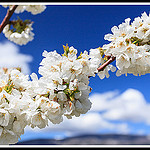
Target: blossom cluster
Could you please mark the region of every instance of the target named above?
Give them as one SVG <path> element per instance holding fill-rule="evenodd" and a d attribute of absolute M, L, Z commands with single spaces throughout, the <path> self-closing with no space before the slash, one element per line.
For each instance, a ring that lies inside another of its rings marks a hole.
<path fill-rule="evenodd" d="M 63 121 L 63 115 L 70 119 L 74 116 L 78 117 L 82 114 L 85 114 L 91 107 L 91 103 L 89 99 L 89 93 L 91 92 L 91 88 L 89 85 L 89 79 L 92 75 L 94 77 L 96 73 L 98 73 L 97 69 L 99 65 L 102 58 L 99 49 L 91 49 L 89 55 L 86 50 L 77 57 L 77 50 L 73 46 L 69 47 L 67 44 L 64 48 L 64 54 L 60 55 L 56 51 L 47 52 L 46 49 L 43 53 L 43 59 L 40 64 L 39 71 L 40 76 L 39 80 L 34 72 L 31 76 L 32 79 L 30 87 L 27 87 L 27 91 L 37 104 L 33 106 L 36 108 L 31 110 L 38 110 L 38 114 L 39 112 L 43 118 L 41 122 L 38 122 L 38 127 L 41 128 L 45 127 L 47 123 L 47 117 L 52 123 L 57 124 Z"/>
<path fill-rule="evenodd" d="M 24 129 L 26 126 L 42 128 L 45 128 L 48 124 L 48 120 L 54 124 L 58 124 L 62 122 L 64 116 L 70 119 L 74 116 L 78 117 L 82 114 L 85 114 L 91 107 L 91 103 L 89 99 L 89 93 L 91 92 L 91 88 L 89 85 L 89 80 L 91 76 L 95 76 L 98 71 L 97 69 L 103 60 L 101 54 L 101 50 L 98 48 L 94 49 L 90 49 L 89 55 L 86 50 L 77 57 L 77 50 L 73 46 L 69 47 L 67 44 L 64 48 L 64 54 L 60 55 L 56 51 L 47 52 L 46 49 L 43 53 L 43 59 L 40 64 L 39 70 L 40 78 L 34 73 L 30 75 L 24 75 L 20 70 L 16 69 L 5 69 L 7 68 L 0 69 L 0 144 L 11 144 L 16 143 L 22 134 L 24 134 Z"/>
<path fill-rule="evenodd" d="M 24 129 L 26 125 L 25 113 L 22 111 L 28 108 L 27 106 L 28 101 L 26 97 L 26 91 L 25 93 L 26 83 L 28 79 L 28 76 L 23 75 L 19 70 L 15 69 L 10 69 L 2 68 L 4 69 L 0 69 L 0 144 L 10 144 L 15 143 L 17 142 L 20 135 L 24 133 Z"/>
<path fill-rule="evenodd" d="M 34 33 L 31 31 L 33 30 L 32 25 L 34 23 L 28 20 L 23 21 L 19 18 L 18 20 L 9 21 L 9 23 L 4 27 L 3 32 L 6 38 L 11 41 L 19 45 L 26 45 L 28 42 L 33 40 L 34 38 Z M 21 13 L 25 11 L 30 12 L 34 15 L 41 13 L 46 9 L 46 6 L 44 5 L 18 5 L 15 11 L 16 14 Z M 9 9 L 11 9 L 13 5 L 1 5 L 6 8 L 9 7 Z"/>
<path fill-rule="evenodd" d="M 4 27 L 3 32 L 6 38 L 9 38 L 7 39 L 19 45 L 26 45 L 28 42 L 33 40 L 34 38 L 34 33 L 32 32 L 33 28 L 32 27 L 32 23 L 29 23 L 28 25 L 27 23 L 21 31 L 14 30 L 16 31 L 11 30 L 11 24 L 8 24 Z"/>
<path fill-rule="evenodd" d="M 46 6 L 44 5 L 18 5 L 18 6 L 15 11 L 15 13 L 18 13 L 16 14 L 21 13 L 25 11 L 29 12 L 34 15 L 36 15 L 42 13 L 46 8 Z M 1 5 L 6 8 L 9 7 L 11 9 L 13 5 Z"/>
<path fill-rule="evenodd" d="M 105 35 L 104 39 L 110 41 L 110 43 L 108 44 L 103 45 L 104 52 L 106 56 L 112 56 L 116 57 L 116 66 L 118 69 L 116 73 L 117 76 L 120 76 L 121 74 L 125 74 L 129 73 L 137 76 L 138 75 L 143 75 L 147 73 L 150 73 L 150 15 L 148 16 L 145 12 L 143 13 L 142 13 L 141 17 L 136 17 L 133 22 L 130 23 L 130 18 L 125 19 L 125 22 L 124 22 L 117 27 L 117 26 L 112 27 L 111 30 L 113 34 L 109 34 Z"/>

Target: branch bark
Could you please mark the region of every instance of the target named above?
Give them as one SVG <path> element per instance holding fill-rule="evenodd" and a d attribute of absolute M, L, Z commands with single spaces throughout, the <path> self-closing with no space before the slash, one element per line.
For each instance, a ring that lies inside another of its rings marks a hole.
<path fill-rule="evenodd" d="M 117 57 L 111 56 L 110 57 L 108 60 L 109 61 L 107 61 L 98 68 L 97 67 L 98 72 L 103 71 L 106 66 L 113 62 L 116 58 Z"/>
<path fill-rule="evenodd" d="M 4 27 L 8 24 L 11 17 L 18 6 L 19 5 L 14 5 L 10 8 L 12 9 L 8 9 L 7 13 L 0 26 L 0 33 L 3 31 Z"/>

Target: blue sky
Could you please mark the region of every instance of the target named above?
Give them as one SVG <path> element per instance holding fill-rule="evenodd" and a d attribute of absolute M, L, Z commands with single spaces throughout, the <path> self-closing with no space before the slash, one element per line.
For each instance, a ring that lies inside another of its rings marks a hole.
<path fill-rule="evenodd" d="M 148 15 L 150 10 L 150 5 L 141 5 L 129 5 L 122 5 L 124 4 L 116 5 L 109 5 L 109 3 L 106 5 L 99 3 L 99 5 L 93 5 L 95 4 L 87 5 L 57 5 L 47 5 L 46 10 L 42 13 L 37 15 L 33 15 L 27 12 L 19 13 L 19 17 L 24 20 L 26 19 L 30 19 L 34 22 L 33 27 L 35 36 L 33 41 L 24 46 L 15 45 L 21 54 L 27 57 L 32 57 L 32 59 L 28 60 L 28 67 L 30 68 L 30 72 L 34 72 L 38 74 L 38 70 L 39 64 L 43 58 L 42 57 L 42 53 L 44 50 L 51 51 L 56 50 L 60 53 L 63 53 L 63 46 L 61 45 L 66 45 L 67 42 L 69 46 L 73 46 L 80 52 L 86 50 L 88 51 L 92 48 L 96 48 L 109 42 L 104 40 L 104 35 L 111 32 L 111 28 L 115 25 L 117 26 L 121 23 L 127 18 L 130 17 L 132 22 L 135 17 L 141 16 L 142 12 L 146 12 Z M 132 75 L 116 77 L 115 73 L 110 73 L 110 77 L 102 80 L 97 77 L 90 79 L 90 85 L 93 89 L 90 95 L 98 94 L 102 94 L 106 96 L 108 92 L 112 92 L 111 99 L 115 100 L 115 96 L 120 98 L 127 91 L 131 91 L 136 94 L 140 92 L 144 98 L 142 100 L 143 107 L 138 107 L 140 112 L 146 105 L 150 103 L 150 91 L 149 93 L 150 74 L 138 77 Z M 126 117 L 127 119 L 122 120 L 122 119 L 111 120 L 110 118 L 105 118 L 108 122 L 113 124 L 113 128 L 102 128 L 97 131 L 91 133 L 117 133 L 120 131 L 116 131 L 114 126 L 122 123 L 123 124 L 129 127 L 123 127 L 119 126 L 119 128 L 130 129 L 127 133 L 132 134 L 150 134 L 150 125 L 145 118 L 145 120 L 135 121 Z M 54 127 L 55 130 L 49 134 L 46 134 L 45 130 L 38 131 L 34 132 L 34 131 L 28 129 L 22 137 L 22 140 L 41 137 L 57 137 L 54 135 L 60 136 L 65 135 L 62 129 L 59 133 L 59 129 Z M 0 22 L 5 15 L 7 10 L 0 6 Z M 0 43 L 4 43 L 8 41 L 7 40 L 2 33 L 0 39 Z M 11 19 L 16 18 L 18 14 L 13 14 Z M 117 94 L 114 96 L 113 95 L 117 90 Z M 109 99 L 105 98 L 104 103 Z M 70 130 L 68 135 L 72 135 Z M 109 108 L 104 109 L 108 111 L 109 111 Z M 68 129 L 64 128 L 64 132 Z M 112 105 L 114 109 L 114 104 L 112 104 Z M 97 111 L 100 115 L 100 111 Z"/>

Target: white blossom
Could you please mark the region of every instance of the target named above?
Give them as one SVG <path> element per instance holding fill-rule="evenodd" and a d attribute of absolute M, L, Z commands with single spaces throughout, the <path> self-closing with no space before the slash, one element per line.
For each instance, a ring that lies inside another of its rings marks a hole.
<path fill-rule="evenodd" d="M 46 9 L 46 6 L 44 5 L 27 5 L 26 7 L 26 11 L 30 12 L 34 15 L 41 13 Z"/>
<path fill-rule="evenodd" d="M 15 13 L 19 14 L 20 13 L 24 12 L 25 11 L 30 12 L 34 15 L 41 13 L 46 9 L 46 6 L 44 5 L 18 5 L 15 11 Z M 14 5 L 1 5 L 5 8 L 10 7 L 8 8 L 12 9 L 12 6 Z"/>
<path fill-rule="evenodd" d="M 149 53 L 150 48 L 150 43 L 149 45 L 150 37 L 150 15 L 147 15 L 145 11 L 144 13 L 142 13 L 141 17 L 136 17 L 133 22 L 130 23 L 130 18 L 126 19 L 125 22 L 124 22 L 117 27 L 117 26 L 112 27 L 112 33 L 114 34 L 109 34 L 105 35 L 104 39 L 110 41 L 110 43 L 108 44 L 103 45 L 104 52 L 106 56 L 112 56 L 116 57 L 116 68 L 117 66 L 118 70 L 116 73 L 117 76 L 122 74 L 126 74 L 127 75 L 129 73 L 137 76 L 138 75 L 143 75 L 150 72 L 150 51 Z"/>
<path fill-rule="evenodd" d="M 26 45 L 28 42 L 33 40 L 34 38 L 34 33 L 32 32 L 33 28 L 32 29 L 32 24 L 30 24 L 20 33 L 16 31 L 17 32 L 13 32 L 10 30 L 10 26 L 9 24 L 5 26 L 3 30 L 4 35 L 11 41 L 12 41 L 17 44 L 22 45 Z"/>

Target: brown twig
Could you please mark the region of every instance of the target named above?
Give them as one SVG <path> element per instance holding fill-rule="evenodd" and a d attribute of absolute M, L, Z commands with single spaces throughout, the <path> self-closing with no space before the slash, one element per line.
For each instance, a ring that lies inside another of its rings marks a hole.
<path fill-rule="evenodd" d="M 8 24 L 11 17 L 18 6 L 19 5 L 14 5 L 10 8 L 12 9 L 8 9 L 7 13 L 0 26 L 0 33 L 3 31 L 4 27 Z"/>
<path fill-rule="evenodd" d="M 113 56 L 109 56 L 111 57 L 107 60 L 109 61 L 107 61 L 98 68 L 97 69 L 99 72 L 105 70 L 103 69 L 117 58 Z"/>

